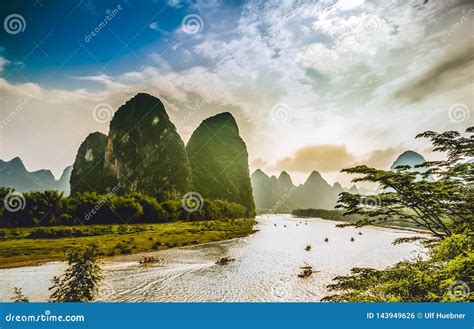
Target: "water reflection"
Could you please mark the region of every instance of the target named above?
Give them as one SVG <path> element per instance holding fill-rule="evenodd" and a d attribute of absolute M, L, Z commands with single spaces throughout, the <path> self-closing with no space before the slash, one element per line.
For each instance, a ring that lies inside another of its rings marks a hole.
<path fill-rule="evenodd" d="M 401 237 L 413 236 L 415 233 L 398 230 L 371 227 L 361 228 L 335 228 L 336 222 L 317 219 L 304 220 L 282 215 L 267 215 L 258 217 L 257 233 L 245 238 L 204 245 L 173 249 L 146 254 L 163 259 L 161 263 L 141 264 L 137 263 L 142 255 L 133 255 L 109 258 L 105 260 L 106 279 L 101 289 L 100 300 L 115 301 L 192 301 L 202 302 L 211 301 L 318 301 L 327 294 L 326 287 L 336 275 L 347 273 L 353 267 L 366 267 L 383 268 L 420 252 L 419 248 L 413 244 L 391 245 L 392 240 Z M 8 300 L 8 294 L 13 286 L 22 286 L 25 294 L 33 300 L 46 300 L 48 293 L 49 280 L 63 270 L 64 265 L 56 262 L 34 267 L 1 270 L 0 296 L 1 300 Z M 300 279 L 297 275 L 304 262 L 313 266 L 314 273 L 309 277 Z M 216 265 L 216 260 L 227 256 L 236 259 L 226 265 Z M 307 243 L 312 246 L 310 251 L 305 250 Z"/>

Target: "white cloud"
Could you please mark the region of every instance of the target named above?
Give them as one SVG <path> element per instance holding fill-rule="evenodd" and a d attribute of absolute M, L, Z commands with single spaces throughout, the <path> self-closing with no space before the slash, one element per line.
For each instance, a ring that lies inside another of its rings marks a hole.
<path fill-rule="evenodd" d="M 420 8 L 418 2 L 389 3 L 385 2 L 339 1 L 328 7 L 327 2 L 303 3 L 288 0 L 280 2 L 251 1 L 245 4 L 238 20 L 230 22 L 228 17 L 205 17 L 206 27 L 197 39 L 190 41 L 176 31 L 172 36 L 177 39 L 166 54 L 150 53 L 148 66 L 113 76 L 100 74 L 80 78 L 102 84 L 103 90 L 93 92 L 82 89 L 71 91 L 45 89 L 33 84 L 14 85 L 0 79 L 0 95 L 8 101 L 4 111 L 11 109 L 19 95 L 34 94 L 35 101 L 22 118 L 1 133 L 9 143 L 0 156 L 15 156 L 24 145 L 35 143 L 32 148 L 50 142 L 61 150 L 66 149 L 64 157 L 72 161 L 82 136 L 88 131 L 99 130 L 107 133 L 107 126 L 95 124 L 89 112 L 97 102 L 107 102 L 116 108 L 137 92 L 148 92 L 161 98 L 185 140 L 204 117 L 229 109 L 236 116 L 249 149 L 251 160 L 262 159 L 269 163 L 275 163 L 307 145 L 333 144 L 342 145 L 359 159 L 374 149 L 397 149 L 400 144 L 411 148 L 424 149 L 424 144 L 413 139 L 418 132 L 428 129 L 443 130 L 465 128 L 447 120 L 447 111 L 453 102 L 463 102 L 474 108 L 473 100 L 466 85 L 445 90 L 441 94 L 413 105 L 395 97 L 396 91 L 453 53 L 450 47 L 440 50 L 439 35 L 459 18 L 460 7 L 447 2 L 428 3 Z M 25 126 L 43 118 L 54 122 L 47 134 L 61 136 L 54 141 L 40 138 L 33 141 L 30 134 L 22 132 Z M 277 103 L 285 103 L 292 109 L 292 117 L 284 126 L 271 120 L 270 109 Z M 63 127 L 69 124 L 72 119 L 79 130 L 76 138 Z M 184 119 L 203 98 L 205 103 L 195 116 Z M 29 161 L 36 161 L 36 155 L 24 148 Z M 462 42 L 467 42 L 462 30 L 457 30 Z M 160 29 L 156 21 L 149 28 Z M 177 60 L 179 64 L 179 71 L 174 68 Z M 74 145 L 67 150 L 67 143 Z M 50 166 L 44 159 L 44 167 Z"/>

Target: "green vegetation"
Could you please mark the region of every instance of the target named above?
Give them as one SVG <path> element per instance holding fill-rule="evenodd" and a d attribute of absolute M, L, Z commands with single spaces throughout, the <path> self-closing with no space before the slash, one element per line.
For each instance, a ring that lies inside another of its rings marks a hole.
<path fill-rule="evenodd" d="M 474 270 L 473 226 L 474 220 L 473 203 L 474 164 L 472 160 L 474 153 L 473 133 L 474 126 L 465 131 L 472 134 L 468 137 L 463 137 L 458 132 L 450 131 L 441 134 L 429 131 L 417 136 L 429 138 L 434 146 L 434 151 L 446 152 L 446 160 L 426 162 L 413 168 L 409 166 L 398 166 L 395 171 L 379 170 L 365 166 L 359 166 L 343 170 L 348 173 L 360 175 L 354 182 L 368 181 L 380 184 L 383 192 L 375 196 L 341 193 L 339 207 L 345 209 L 345 214 L 362 216 L 362 219 L 354 223 L 345 223 L 340 226 L 359 226 L 390 223 L 395 220 L 410 223 L 431 233 L 431 237 L 418 237 L 397 239 L 394 243 L 402 243 L 421 241 L 428 249 L 430 258 L 403 261 L 387 269 L 381 271 L 369 268 L 354 268 L 350 275 L 336 277 L 329 289 L 336 293 L 323 299 L 327 301 L 398 301 L 405 302 L 428 301 L 432 302 L 455 301 L 474 301 L 474 289 L 472 281 Z"/>
<path fill-rule="evenodd" d="M 240 136 L 237 124 L 233 116 L 229 112 L 218 114 L 203 121 L 193 133 L 186 147 L 192 170 L 195 191 L 199 192 L 203 197 L 213 199 L 222 199 L 237 203 L 246 207 L 248 212 L 247 216 L 255 216 L 255 208 L 249 175 L 248 158 L 247 149 L 245 143 Z"/>
<path fill-rule="evenodd" d="M 165 201 L 188 192 L 193 191 L 192 184 L 191 170 L 184 143 L 176 130 L 175 125 L 171 122 L 163 104 L 158 98 L 144 93 L 139 93 L 129 100 L 116 111 L 110 125 L 105 154 L 103 173 L 107 179 L 110 188 L 119 184 L 125 192 L 137 191 L 141 193 L 154 196 L 160 201 Z"/>
<path fill-rule="evenodd" d="M 59 277 L 55 276 L 52 280 L 53 285 L 48 289 L 52 291 L 49 302 L 88 302 L 93 301 L 96 297 L 99 286 L 102 279 L 102 270 L 99 264 L 100 251 L 98 246 L 92 246 L 85 249 L 71 249 L 66 251 L 67 259 L 69 266 L 63 275 Z"/>
<path fill-rule="evenodd" d="M 58 277 L 53 277 L 52 282 L 53 285 L 49 288 L 52 292 L 49 298 L 49 302 L 91 302 L 96 299 L 99 289 L 99 285 L 103 278 L 99 258 L 101 254 L 99 246 L 95 244 L 87 247 L 78 249 L 70 249 L 65 252 L 69 266 L 64 273 L 64 274 Z M 29 302 L 29 299 L 22 293 L 22 288 L 14 287 L 13 292 L 13 302 Z"/>
<path fill-rule="evenodd" d="M 182 220 L 188 221 L 195 220 L 210 220 L 222 218 L 237 218 L 246 217 L 247 209 L 239 204 L 220 200 L 202 200 L 201 209 L 191 212 L 186 211 L 183 207 L 181 201 L 171 200 L 160 204 L 154 198 L 138 193 L 131 193 L 120 196 L 113 193 L 102 195 L 92 192 L 77 193 L 72 197 L 63 197 L 62 193 L 51 191 L 26 193 L 22 195 L 24 199 L 24 208 L 9 212 L 6 206 L 10 200 L 9 196 L 14 191 L 7 188 L 0 188 L 0 227 L 24 227 L 70 225 L 84 225 L 125 223 L 129 224 L 146 223 L 161 223 Z M 75 233 L 71 228 L 71 234 L 81 234 Z M 0 231 L 0 239 L 2 236 L 2 231 Z"/>
<path fill-rule="evenodd" d="M 344 212 L 339 210 L 335 210 L 317 209 L 310 208 L 306 209 L 294 209 L 291 214 L 298 217 L 313 217 L 336 221 L 355 222 L 363 218 L 356 215 L 344 216 Z"/>
<path fill-rule="evenodd" d="M 468 235 L 456 234 L 442 240 L 431 248 L 428 260 L 417 259 L 408 261 L 403 261 L 388 269 L 380 271 L 369 268 L 353 268 L 350 275 L 335 277 L 336 283 L 329 286 L 330 290 L 343 292 L 338 294 L 329 296 L 322 300 L 336 302 L 342 301 L 357 302 L 438 302 L 461 301 L 474 301 L 474 293 L 472 289 L 472 283 L 474 256 L 474 251 L 472 247 L 472 240 Z"/>
<path fill-rule="evenodd" d="M 14 287 L 13 292 L 13 302 L 18 303 L 20 303 L 29 302 L 29 301 L 28 297 L 25 296 L 22 291 L 22 288 Z"/>
<path fill-rule="evenodd" d="M 316 209 L 308 208 L 310 209 L 294 209 L 291 214 L 298 217 L 311 217 L 320 218 L 328 220 L 338 221 L 352 223 L 356 224 L 362 221 L 364 217 L 360 215 L 355 214 L 349 215 L 345 214 L 344 211 L 335 209 L 336 210 Z M 389 223 L 377 223 L 372 225 L 387 226 L 394 226 L 398 227 L 407 228 L 419 229 L 419 226 L 413 223 L 401 220 L 394 220 Z"/>
<path fill-rule="evenodd" d="M 108 256 L 135 253 L 210 242 L 246 236 L 253 232 L 254 218 L 242 218 L 240 219 L 231 219 L 167 223 L 163 224 L 104 225 L 78 226 L 59 226 L 39 228 L 17 228 L 1 229 L 1 233 L 4 237 L 0 242 L 0 268 L 32 265 L 55 260 L 65 260 L 65 252 L 70 249 L 75 249 L 95 243 L 100 244 L 103 255 Z M 69 236 L 63 236 L 72 229 L 73 234 Z"/>
<path fill-rule="evenodd" d="M 103 172 L 105 149 L 107 141 L 107 135 L 97 132 L 89 134 L 80 146 L 76 156 L 70 178 L 71 194 L 86 192 L 92 190 L 97 192 L 106 193 L 106 182 L 104 178 Z"/>

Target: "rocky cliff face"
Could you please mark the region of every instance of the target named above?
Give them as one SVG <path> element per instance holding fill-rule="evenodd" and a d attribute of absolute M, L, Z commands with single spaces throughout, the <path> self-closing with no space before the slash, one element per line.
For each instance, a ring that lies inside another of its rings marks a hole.
<path fill-rule="evenodd" d="M 164 200 L 176 197 L 191 190 L 192 183 L 190 167 L 184 144 L 177 132 L 176 128 L 169 118 L 161 101 L 157 98 L 147 94 L 138 94 L 118 109 L 111 122 L 105 150 L 104 174 L 109 177 L 113 177 L 126 191 L 139 192 L 153 196 L 160 200 Z"/>
<path fill-rule="evenodd" d="M 99 132 L 95 132 L 88 135 L 84 141 L 80 146 L 73 165 L 73 169 L 70 178 L 71 194 L 79 193 L 89 191 L 94 191 L 98 193 L 104 193 L 106 188 L 106 183 L 104 177 L 103 171 L 105 148 L 107 137 L 106 135 Z"/>
<path fill-rule="evenodd" d="M 231 114 L 226 112 L 218 114 L 203 121 L 197 129 L 193 133 L 186 147 L 191 165 L 193 174 L 194 186 L 195 191 L 199 192 L 203 197 L 213 199 L 223 199 L 241 204 L 247 207 L 249 214 L 253 214 L 255 209 L 249 175 L 248 156 L 246 145 L 240 136 L 237 124 L 234 118 Z"/>

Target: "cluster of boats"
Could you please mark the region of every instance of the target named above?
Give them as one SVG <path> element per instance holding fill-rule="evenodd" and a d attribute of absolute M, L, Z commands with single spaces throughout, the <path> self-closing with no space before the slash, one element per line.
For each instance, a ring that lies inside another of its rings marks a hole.
<path fill-rule="evenodd" d="M 158 259 L 160 258 L 149 256 L 151 257 L 145 256 L 139 261 L 140 264 L 144 264 L 155 263 L 163 261 L 163 259 Z"/>

